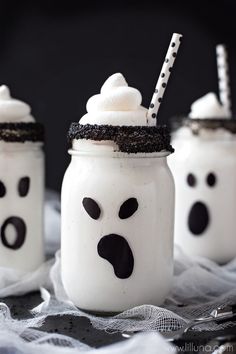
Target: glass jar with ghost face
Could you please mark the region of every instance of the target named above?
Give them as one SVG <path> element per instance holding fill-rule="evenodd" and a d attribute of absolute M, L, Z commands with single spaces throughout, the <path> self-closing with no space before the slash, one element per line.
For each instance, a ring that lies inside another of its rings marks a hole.
<path fill-rule="evenodd" d="M 110 152 L 79 152 L 71 149 L 72 160 L 64 176 L 62 188 L 62 234 L 61 245 L 62 279 L 66 292 L 75 305 L 86 310 L 98 312 L 118 312 L 136 305 L 147 303 L 155 305 L 161 304 L 165 298 L 170 288 L 172 279 L 173 257 L 172 253 L 173 245 L 174 186 L 172 176 L 166 162 L 167 153 L 133 154 Z"/>
<path fill-rule="evenodd" d="M 175 156 L 169 157 L 168 162 L 174 177 L 176 190 L 175 221 L 175 242 L 181 246 L 185 252 L 191 255 L 204 256 L 220 263 L 224 263 L 236 256 L 236 236 L 235 238 L 236 227 L 236 122 L 229 120 L 211 119 L 207 120 L 187 119 L 188 123 L 176 130 L 173 136 L 172 143 L 175 150 Z"/>
<path fill-rule="evenodd" d="M 21 271 L 31 271 L 38 267 L 44 260 L 43 239 L 43 210 L 44 188 L 44 154 L 42 150 L 42 142 L 33 142 L 29 141 L 23 142 L 10 142 L 0 141 L 0 235 L 1 239 L 0 256 L 0 266 L 15 268 Z"/>

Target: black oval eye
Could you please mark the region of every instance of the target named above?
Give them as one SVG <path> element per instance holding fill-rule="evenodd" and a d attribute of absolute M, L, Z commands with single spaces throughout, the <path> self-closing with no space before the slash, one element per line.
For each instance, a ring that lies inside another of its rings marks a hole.
<path fill-rule="evenodd" d="M 4 197 L 6 193 L 6 188 L 2 181 L 0 181 L 0 198 Z"/>
<path fill-rule="evenodd" d="M 19 194 L 21 197 L 25 197 L 28 194 L 30 186 L 30 178 L 28 177 L 22 177 L 19 182 L 18 185 L 18 190 Z"/>
<path fill-rule="evenodd" d="M 99 206 L 95 200 L 91 198 L 86 197 L 84 198 L 83 199 L 82 203 L 84 207 L 84 208 L 88 214 L 91 218 L 96 220 L 100 217 L 101 211 L 100 207 Z"/>
<path fill-rule="evenodd" d="M 215 186 L 216 182 L 216 178 L 215 174 L 211 172 L 211 173 L 208 174 L 206 180 L 206 181 L 208 185 L 208 186 L 212 187 Z"/>
<path fill-rule="evenodd" d="M 187 182 L 190 187 L 192 187 L 196 186 L 196 181 L 197 183 L 196 178 L 192 173 L 189 173 L 187 177 Z"/>
<path fill-rule="evenodd" d="M 138 208 L 138 203 L 136 198 L 128 198 L 121 206 L 119 212 L 119 218 L 121 219 L 125 219 L 130 217 L 135 213 Z"/>

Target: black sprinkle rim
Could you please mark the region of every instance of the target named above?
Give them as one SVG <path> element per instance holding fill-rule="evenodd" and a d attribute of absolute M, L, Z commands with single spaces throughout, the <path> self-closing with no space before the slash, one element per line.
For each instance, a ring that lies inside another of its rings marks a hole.
<path fill-rule="evenodd" d="M 68 137 L 69 142 L 71 143 L 73 139 L 82 139 L 99 141 L 106 140 L 114 141 L 119 146 L 119 151 L 127 153 L 148 153 L 166 151 L 172 153 L 174 150 L 170 143 L 170 136 L 169 129 L 165 126 L 155 126 L 151 127 L 143 126 L 122 126 L 100 125 L 89 125 L 91 124 L 82 125 L 74 121 L 69 128 Z"/>
<path fill-rule="evenodd" d="M 224 118 L 208 118 L 202 119 L 198 118 L 180 117 L 176 117 L 171 120 L 171 128 L 172 132 L 174 132 L 178 129 L 182 127 L 186 127 L 190 128 L 193 134 L 198 135 L 201 129 L 217 130 L 218 129 L 222 128 L 228 131 L 233 134 L 236 134 L 236 121 L 233 117 L 228 119 Z"/>
<path fill-rule="evenodd" d="M 22 142 L 22 143 L 27 141 L 36 142 L 43 142 L 44 140 L 44 127 L 41 123 L 33 122 L 19 122 L 15 123 L 0 123 L 0 140 L 2 140 L 6 142 Z"/>

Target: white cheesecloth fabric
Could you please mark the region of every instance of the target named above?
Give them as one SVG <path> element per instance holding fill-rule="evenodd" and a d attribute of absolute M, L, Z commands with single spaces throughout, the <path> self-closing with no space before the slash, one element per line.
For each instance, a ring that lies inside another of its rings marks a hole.
<path fill-rule="evenodd" d="M 78 309 L 68 300 L 63 288 L 60 275 L 60 251 L 57 252 L 56 259 L 52 258 L 46 262 L 37 270 L 29 274 L 16 272 L 10 269 L 0 268 L 0 296 L 1 300 L 0 307 L 0 353 L 3 347 L 6 353 L 15 353 L 19 354 L 26 353 L 34 354 L 39 353 L 51 354 L 58 353 L 80 353 L 84 352 L 91 353 L 129 353 L 134 354 L 158 353 L 163 354 L 175 351 L 158 333 L 146 332 L 150 330 L 165 331 L 176 330 L 192 319 L 207 315 L 220 305 L 236 304 L 236 259 L 224 266 L 219 266 L 215 263 L 204 258 L 189 259 L 178 247 L 175 247 L 175 267 L 173 287 L 169 296 L 162 308 L 146 304 L 134 308 L 112 317 L 100 317 L 89 315 Z M 95 328 L 104 330 L 108 332 L 137 331 L 144 331 L 145 333 L 136 334 L 133 338 L 126 341 L 98 349 L 94 349 L 70 337 L 56 333 L 48 333 L 38 330 L 46 318 L 52 315 L 59 316 L 67 314 L 78 316 L 85 316 L 89 318 Z M 51 255 L 60 248 L 59 240 L 60 236 L 60 206 L 58 194 L 51 192 L 47 192 L 45 210 L 46 223 L 45 227 L 47 252 Z M 41 289 L 42 303 L 32 310 L 33 317 L 29 319 L 17 320 L 12 318 L 8 307 L 4 302 L 4 297 L 11 295 L 21 295 L 37 289 Z M 197 330 L 217 330 L 233 324 L 229 322 L 222 324 L 209 324 Z"/>

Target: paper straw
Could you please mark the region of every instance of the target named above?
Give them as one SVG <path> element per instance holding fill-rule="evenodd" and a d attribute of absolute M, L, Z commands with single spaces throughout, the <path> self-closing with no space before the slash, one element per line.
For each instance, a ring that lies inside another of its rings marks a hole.
<path fill-rule="evenodd" d="M 227 53 L 226 49 L 224 45 L 217 45 L 216 48 L 217 60 L 218 78 L 219 96 L 221 103 L 225 108 L 228 113 L 229 118 L 231 115 L 231 97 L 230 93 L 229 76 L 228 68 Z"/>
<path fill-rule="evenodd" d="M 152 99 L 149 108 L 147 115 L 147 124 L 153 126 L 155 126 L 157 121 L 156 119 L 157 115 L 168 81 L 173 66 L 176 58 L 179 47 L 181 42 L 182 36 L 181 34 L 174 33 L 171 39 L 171 40 L 166 56 L 165 60 L 162 67 L 160 75 L 158 79 Z"/>

